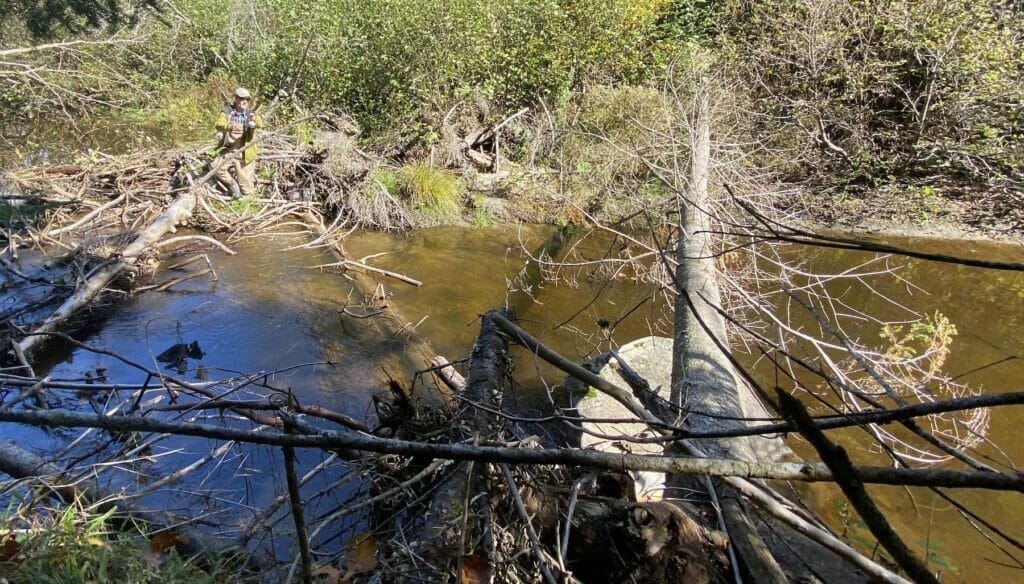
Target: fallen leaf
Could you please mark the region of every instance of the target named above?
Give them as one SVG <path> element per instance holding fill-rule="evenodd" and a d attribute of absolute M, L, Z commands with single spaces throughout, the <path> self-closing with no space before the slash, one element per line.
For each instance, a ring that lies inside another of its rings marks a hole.
<path fill-rule="evenodd" d="M 16 540 L 14 536 L 8 535 L 4 540 L 2 546 L 0 546 L 0 561 L 9 561 L 15 558 L 21 550 L 22 546 Z"/>
<path fill-rule="evenodd" d="M 459 584 L 487 584 L 491 581 L 492 568 L 489 562 L 485 557 L 475 554 L 463 556 L 459 578 Z"/>
<path fill-rule="evenodd" d="M 371 532 L 365 532 L 356 535 L 349 539 L 343 547 L 346 549 L 347 570 L 342 580 L 347 582 L 354 576 L 358 574 L 368 572 L 373 570 L 375 566 L 375 559 L 376 549 L 375 540 Z"/>
<path fill-rule="evenodd" d="M 324 577 L 323 584 L 339 584 L 342 580 L 342 575 L 340 571 L 331 565 L 323 564 L 314 567 L 311 571 L 311 575 L 313 578 Z"/>
<path fill-rule="evenodd" d="M 156 553 L 164 553 L 180 544 L 188 543 L 189 538 L 181 534 L 173 532 L 161 532 L 151 537 L 149 541 L 149 551 Z"/>

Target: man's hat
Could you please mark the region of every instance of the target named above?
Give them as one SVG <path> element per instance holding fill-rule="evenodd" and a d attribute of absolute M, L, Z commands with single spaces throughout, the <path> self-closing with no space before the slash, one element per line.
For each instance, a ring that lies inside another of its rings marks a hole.
<path fill-rule="evenodd" d="M 234 91 L 234 95 L 236 98 L 247 99 L 251 98 L 249 91 L 244 88 L 240 87 Z"/>

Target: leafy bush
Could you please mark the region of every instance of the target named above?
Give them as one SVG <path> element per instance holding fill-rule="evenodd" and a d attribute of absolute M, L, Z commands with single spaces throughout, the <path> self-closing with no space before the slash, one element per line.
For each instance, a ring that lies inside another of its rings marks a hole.
<path fill-rule="evenodd" d="M 799 175 L 819 178 L 835 176 L 870 185 L 888 181 L 894 176 L 927 177 L 936 173 L 968 180 L 1021 176 L 1024 148 L 1019 137 L 1024 99 L 1021 38 L 1024 33 L 1020 10 L 998 0 L 890 0 L 885 2 L 826 0 L 729 0 L 717 17 L 724 32 L 723 53 L 732 57 L 732 66 L 744 71 L 749 84 L 759 89 L 758 111 L 766 141 L 785 149 Z"/>
<path fill-rule="evenodd" d="M 346 109 L 370 130 L 404 124 L 442 101 L 476 93 L 506 109 L 566 94 L 589 78 L 611 82 L 640 79 L 657 66 L 653 49 L 665 32 L 660 20 L 673 3 L 667 0 L 617 0 L 596 4 L 579 0 L 392 0 L 385 2 L 313 0 L 299 7 L 291 0 L 268 0 L 255 12 L 229 0 L 186 0 L 176 3 L 182 18 L 167 18 L 167 26 L 156 26 L 148 42 L 128 58 L 128 66 L 141 78 L 199 80 L 221 69 L 263 93 L 294 88 L 305 103 Z"/>

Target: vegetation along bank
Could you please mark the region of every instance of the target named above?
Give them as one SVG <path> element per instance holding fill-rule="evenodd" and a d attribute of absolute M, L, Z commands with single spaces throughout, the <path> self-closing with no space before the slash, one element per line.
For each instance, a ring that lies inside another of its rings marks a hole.
<path fill-rule="evenodd" d="M 0 447 L 9 511 L 0 523 L 0 565 L 21 582 L 51 574 L 52 556 L 86 580 L 163 578 L 347 580 L 568 581 L 723 581 L 727 578 L 933 581 L 942 570 L 928 546 L 890 526 L 861 482 L 910 485 L 946 496 L 963 487 L 1020 491 L 1019 479 L 985 439 L 991 415 L 1020 396 L 979 391 L 943 370 L 956 330 L 942 314 L 860 315 L 835 301 L 834 278 L 860 279 L 873 271 L 816 277 L 803 272 L 790 247 L 889 253 L 1015 274 L 1022 260 L 925 253 L 861 241 L 848 234 L 880 230 L 1021 242 L 1024 235 L 1024 7 L 1014 1 L 622 0 L 600 3 L 563 0 L 350 1 L 140 0 L 62 3 L 15 0 L 0 11 L 0 154 L 5 286 L 1 420 L 5 426 L 93 428 L 42 457 L 5 441 Z M 47 371 L 73 350 L 97 351 L 87 338 L 123 300 L 216 278 L 217 257 L 243 238 L 285 232 L 320 250 L 354 287 L 337 311 L 346 333 L 372 343 L 388 380 L 363 419 L 256 375 L 217 376 L 190 366 L 204 351 L 181 338 L 158 363 L 106 354 L 134 368 L 132 380 L 108 378 L 104 367 L 79 380 L 51 379 Z M 355 230 L 396 231 L 452 223 L 482 228 L 518 221 L 558 226 L 508 286 L 505 309 L 527 306 L 545 285 L 586 278 L 648 286 L 653 339 L 627 348 L 613 337 L 619 320 L 598 320 L 588 354 L 564 358 L 504 309 L 486 313 L 470 356 L 446 367 L 384 287 L 423 283 L 346 251 L 345 236 Z M 181 520 L 154 508 L 153 494 L 227 453 L 233 442 L 266 444 L 281 459 L 282 492 L 230 530 L 175 529 Z M 217 116 L 240 97 L 259 115 L 254 193 L 207 181 L 225 159 L 214 146 Z M 815 518 L 782 504 L 761 478 L 834 482 L 867 528 L 871 542 L 843 541 Z M 209 456 L 154 480 L 92 478 L 179 435 L 203 436 L 213 443 Z M 533 418 L 510 407 L 509 342 L 563 375 Z M 861 465 L 821 430 L 854 424 L 888 462 Z M 955 500 L 1011 566 L 1021 567 L 1019 537 Z M 315 507 L 314 485 L 360 471 L 367 482 L 336 482 L 331 496 L 354 495 L 329 512 Z M 847 335 L 848 319 L 878 321 L 882 342 Z M 792 462 L 781 432 L 801 434 L 805 463 Z M 65 477 L 50 495 L 25 484 L 43 475 Z M 664 493 L 693 492 L 692 506 L 669 503 Z M 633 426 L 593 426 L 608 417 L 632 418 Z M 754 365 L 734 358 L 740 348 L 761 357 Z M 216 423 L 196 413 L 229 413 Z M 323 453 L 313 465 L 302 452 Z"/>

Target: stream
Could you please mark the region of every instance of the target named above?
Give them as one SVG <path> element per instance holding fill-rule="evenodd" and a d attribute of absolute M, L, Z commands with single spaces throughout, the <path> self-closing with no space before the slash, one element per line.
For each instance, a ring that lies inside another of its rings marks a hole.
<path fill-rule="evenodd" d="M 164 292 L 143 293 L 123 301 L 85 342 L 173 374 L 154 357 L 175 343 L 197 341 L 204 356 L 188 360 L 183 379 L 191 379 L 201 364 L 213 380 L 243 373 L 267 372 L 264 382 L 290 390 L 304 403 L 322 405 L 360 419 L 372 416 L 371 395 L 383 392 L 388 375 L 381 367 L 389 349 L 368 345 L 351 332 L 356 324 L 337 310 L 355 301 L 351 284 L 337 273 L 313 268 L 332 261 L 326 254 L 308 249 L 280 250 L 301 243 L 293 238 L 259 238 L 233 243 L 237 256 L 208 251 L 218 279 L 192 279 Z M 533 292 L 533 300 L 509 293 L 526 261 L 522 249 L 535 250 L 550 235 L 551 227 L 439 228 L 404 234 L 358 233 L 344 240 L 349 255 L 355 259 L 387 251 L 372 264 L 423 281 L 421 288 L 386 279 L 382 281 L 391 302 L 438 353 L 452 360 L 466 358 L 479 328 L 478 314 L 511 300 L 524 327 L 569 358 L 577 359 L 648 334 L 669 334 L 662 302 L 653 287 L 616 280 L 604 287 L 602 275 L 577 270 Z M 1024 374 L 1024 273 L 995 271 L 892 257 L 884 261 L 899 276 L 881 275 L 862 281 L 838 280 L 830 292 L 843 303 L 884 319 L 908 320 L 914 310 L 927 314 L 938 309 L 959 330 L 944 370 L 970 386 L 989 393 L 1019 390 Z M 924 489 L 872 487 L 870 491 L 899 532 L 919 553 L 927 547 L 929 561 L 943 570 L 943 581 L 1010 581 L 1019 577 L 1019 571 L 947 503 Z M 238 512 L 209 519 L 230 523 L 247 517 L 285 489 L 279 451 L 238 445 L 209 469 L 149 498 L 152 503 L 178 509 L 184 495 L 202 492 Z M 175 437 L 138 456 L 138 465 L 124 464 L 110 486 L 137 474 L 150 480 L 196 460 L 215 447 L 211 441 Z M 522 411 L 544 410 L 550 399 L 561 399 L 555 386 L 563 378 L 517 350 L 517 391 L 505 400 Z M 140 383 L 143 374 L 109 356 L 77 349 L 63 353 L 48 373 L 52 379 L 82 380 L 100 367 L 113 382 Z M 1024 506 L 1018 493 L 954 491 L 949 494 L 1017 538 L 1023 537 Z M 867 547 L 870 535 L 833 486 L 817 485 L 800 489 L 834 530 Z M 1005 407 L 992 412 L 990 438 L 1003 449 L 980 448 L 993 465 L 1024 458 L 1024 443 L 1017 442 L 1017 433 L 1024 424 L 1024 408 Z M 1020 261 L 1024 253 L 1013 245 L 907 240 L 885 242 L 938 252 Z M 810 271 L 836 274 L 871 259 L 871 254 L 804 248 L 794 249 Z M 79 433 L 3 425 L 0 436 L 41 452 L 57 450 Z M 884 466 L 888 459 L 865 450 L 863 438 L 852 430 L 837 434 L 858 461 Z M 877 340 L 879 324 L 853 315 L 843 326 L 849 336 Z M 333 508 L 349 494 L 345 489 L 315 499 L 311 515 Z M 317 492 L 346 470 L 340 464 L 334 474 L 320 475 L 306 490 Z M 305 470 L 323 461 L 323 453 L 299 450 L 300 463 Z M 804 455 L 807 447 L 791 437 L 791 445 Z M 59 394 L 65 407 L 74 399 L 72 392 Z M 753 365 L 754 356 L 740 356 Z"/>

